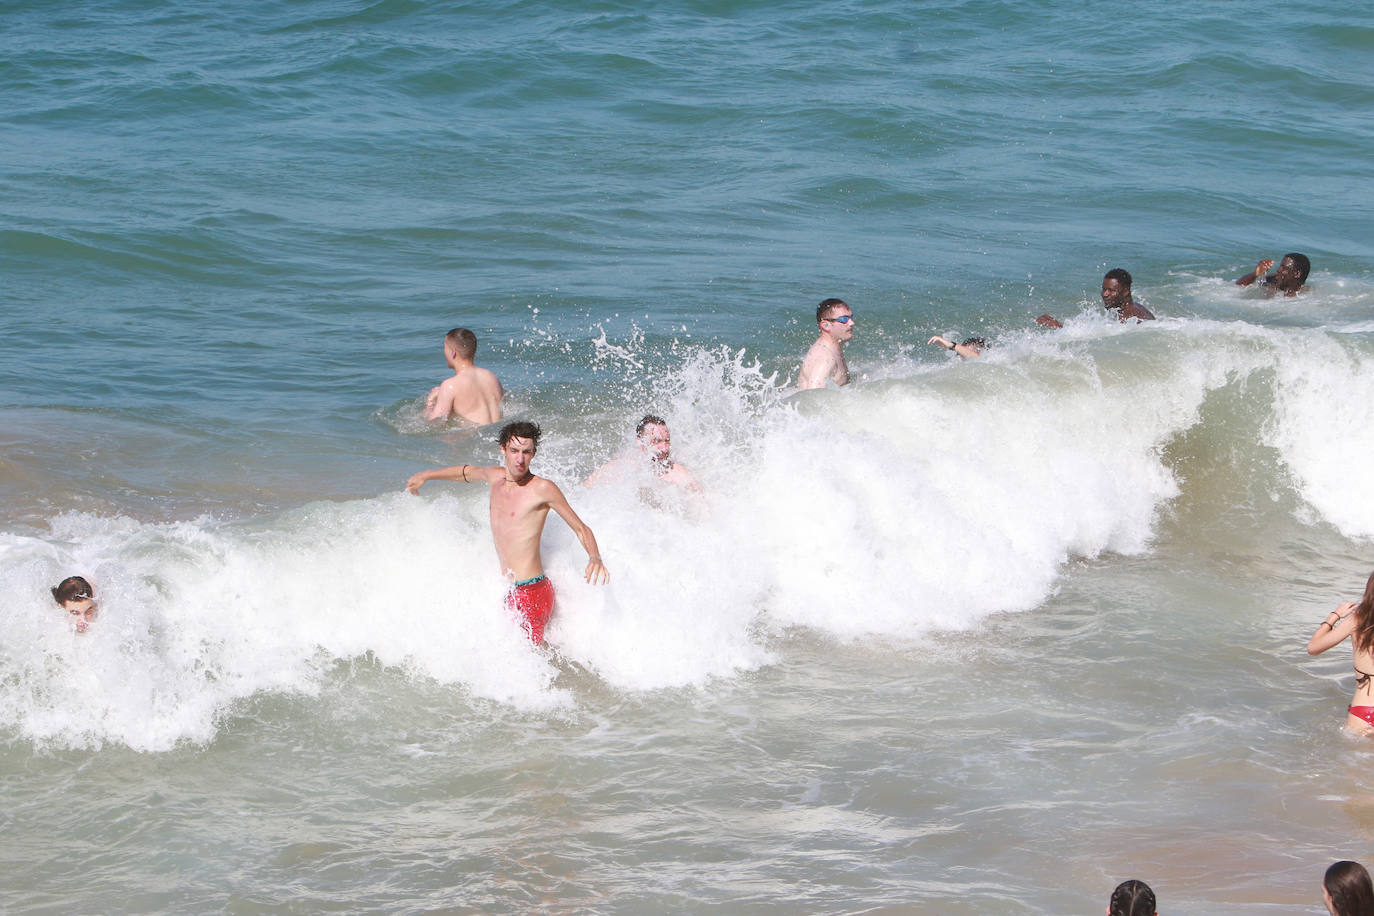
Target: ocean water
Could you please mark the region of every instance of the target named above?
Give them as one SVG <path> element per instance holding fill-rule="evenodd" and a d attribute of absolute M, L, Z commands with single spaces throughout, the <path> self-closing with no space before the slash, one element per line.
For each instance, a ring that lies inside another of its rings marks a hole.
<path fill-rule="evenodd" d="M 1099 913 L 1121 879 L 1146 879 L 1166 914 L 1321 913 L 1321 872 L 1335 859 L 1374 860 L 1374 745 L 1340 731 L 1353 680 L 1345 647 L 1310 660 L 1304 641 L 1336 602 L 1356 598 L 1374 563 L 1374 256 L 1368 152 L 1374 140 L 1374 17 L 1350 4 L 896 2 L 603 2 L 21 3 L 0 4 L 0 506 L 0 908 L 7 912 Z M 582 549 L 557 519 L 544 532 L 544 562 L 560 591 L 547 649 L 532 648 L 507 618 L 481 488 L 431 483 L 417 499 L 403 483 L 422 467 L 495 462 L 494 429 L 422 421 L 423 394 L 443 377 L 442 333 L 460 324 L 478 333 L 479 357 L 509 388 L 507 414 L 545 427 L 535 470 L 557 482 L 598 537 L 613 582 L 584 585 Z M 704 484 L 699 502 L 578 483 L 627 444 L 645 411 L 670 419 L 674 453 Z M 857 314 L 847 389 L 793 392 L 818 300 L 843 296 Z M 1293 249 L 1313 259 L 1308 291 L 1269 299 L 1230 280 Z M 1130 328 L 1107 320 L 1096 296 L 1102 272 L 1118 265 L 1160 321 Z M 47 589 L 69 573 L 91 577 L 103 610 L 88 634 L 70 631 Z M 991 339 L 984 358 L 964 363 L 924 341 L 934 333 Z"/>

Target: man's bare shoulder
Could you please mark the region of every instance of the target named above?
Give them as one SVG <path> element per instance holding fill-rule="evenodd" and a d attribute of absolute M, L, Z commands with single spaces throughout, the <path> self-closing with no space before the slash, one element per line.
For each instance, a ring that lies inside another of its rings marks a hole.
<path fill-rule="evenodd" d="M 450 395 L 464 390 L 471 384 L 464 379 L 462 374 L 447 377 L 442 381 L 438 387 L 444 393 Z"/>
<path fill-rule="evenodd" d="M 597 469 L 582 482 L 585 487 L 592 488 L 623 480 L 628 474 L 630 466 L 630 458 L 626 455 L 620 455 L 610 460 Z"/>
<path fill-rule="evenodd" d="M 498 466 L 489 466 L 483 467 L 475 466 L 471 466 L 468 471 L 468 479 L 474 481 L 484 481 L 490 484 L 498 483 L 505 479 L 506 472 L 504 467 Z"/>
<path fill-rule="evenodd" d="M 1134 300 L 1121 308 L 1121 321 L 1125 321 L 1130 318 L 1134 318 L 1138 321 L 1156 320 L 1152 312 L 1139 303 Z"/>
<path fill-rule="evenodd" d="M 552 480 L 531 473 L 529 480 L 519 487 L 529 500 L 540 502 L 546 502 L 552 499 L 562 497 L 562 491 Z"/>
<path fill-rule="evenodd" d="M 804 357 L 800 368 L 797 388 L 806 389 L 824 387 L 827 378 L 831 373 L 836 363 L 837 354 L 824 344 L 824 340 L 817 340 L 810 347 Z"/>
<path fill-rule="evenodd" d="M 553 481 L 544 477 L 536 477 L 536 481 L 542 492 L 561 495 L 562 493 L 561 488 Z"/>
<path fill-rule="evenodd" d="M 481 397 L 492 397 L 498 400 L 504 396 L 504 390 L 499 380 L 493 372 L 481 367 L 473 366 L 459 372 L 447 381 L 453 385 L 451 390 Z"/>
<path fill-rule="evenodd" d="M 695 477 L 687 467 L 675 461 L 667 473 L 663 475 L 662 479 L 669 483 L 689 489 L 699 491 L 701 488 Z"/>

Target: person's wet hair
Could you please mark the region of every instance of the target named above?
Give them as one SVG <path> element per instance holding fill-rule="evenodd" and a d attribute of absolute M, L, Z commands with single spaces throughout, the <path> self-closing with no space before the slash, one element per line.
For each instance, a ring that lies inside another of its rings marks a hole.
<path fill-rule="evenodd" d="M 1354 612 L 1356 621 L 1352 636 L 1352 641 L 1357 651 L 1370 651 L 1374 646 L 1374 572 L 1367 580 L 1366 587 L 1361 599 L 1356 605 Z"/>
<path fill-rule="evenodd" d="M 56 602 L 60 606 L 69 601 L 93 598 L 93 589 L 89 582 L 80 576 L 72 576 L 65 579 L 50 590 Z"/>
<path fill-rule="evenodd" d="M 834 309 L 842 307 L 849 308 L 848 304 L 841 299 L 835 298 L 827 298 L 818 305 L 816 312 L 816 318 L 818 323 L 826 318 L 831 317 L 828 313 Z"/>
<path fill-rule="evenodd" d="M 1130 273 L 1121 268 L 1114 268 L 1106 272 L 1103 279 L 1114 279 L 1124 287 L 1129 290 L 1132 285 L 1132 279 Z"/>
<path fill-rule="evenodd" d="M 636 427 L 636 436 L 642 436 L 647 425 L 659 425 L 667 428 L 668 425 L 664 419 L 656 415 L 648 414 L 643 417 Z"/>
<path fill-rule="evenodd" d="M 512 438 L 525 438 L 530 440 L 537 450 L 540 433 L 540 427 L 532 422 L 524 421 L 517 421 L 508 424 L 501 429 L 498 440 L 499 446 L 503 448 Z"/>
<path fill-rule="evenodd" d="M 459 358 L 471 360 L 475 356 L 477 345 L 477 338 L 473 332 L 465 328 L 454 328 L 447 333 L 445 339 L 454 349 Z"/>
<path fill-rule="evenodd" d="M 1156 898 L 1151 888 L 1142 881 L 1132 879 L 1121 883 L 1114 891 L 1111 898 L 1109 912 L 1110 916 L 1156 916 Z"/>
<path fill-rule="evenodd" d="M 1311 266 L 1310 261 L 1306 256 L 1300 253 L 1291 252 L 1284 255 L 1283 259 L 1291 259 L 1299 274 L 1300 284 L 1305 283 L 1310 271 Z"/>
<path fill-rule="evenodd" d="M 989 345 L 985 338 L 979 337 L 970 337 L 963 340 L 959 346 L 973 347 L 981 351 L 987 349 Z"/>
<path fill-rule="evenodd" d="M 1374 885 L 1366 868 L 1355 861 L 1343 860 L 1330 865 L 1325 874 L 1323 886 L 1330 896 L 1335 916 L 1374 916 Z"/>

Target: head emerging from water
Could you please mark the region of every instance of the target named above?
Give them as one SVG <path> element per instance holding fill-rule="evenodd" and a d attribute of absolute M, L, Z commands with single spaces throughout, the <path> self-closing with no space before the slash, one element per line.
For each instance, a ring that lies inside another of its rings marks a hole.
<path fill-rule="evenodd" d="M 93 588 L 87 580 L 78 576 L 70 576 L 50 590 L 57 604 L 72 616 L 76 630 L 80 632 L 85 632 L 89 624 L 94 618 L 97 608 L 93 595 Z"/>
<path fill-rule="evenodd" d="M 1132 879 L 1121 883 L 1113 892 L 1107 912 L 1109 916 L 1157 916 L 1155 895 L 1150 887 L 1142 881 Z"/>
<path fill-rule="evenodd" d="M 1281 292 L 1288 293 L 1294 293 L 1303 286 L 1310 272 L 1310 261 L 1304 254 L 1293 252 L 1284 255 L 1275 273 L 1274 281 Z"/>
<path fill-rule="evenodd" d="M 505 425 L 500 431 L 498 442 L 508 477 L 515 481 L 523 481 L 530 473 L 529 467 L 536 453 L 541 432 L 538 425 L 527 421 L 517 421 Z"/>
<path fill-rule="evenodd" d="M 1131 293 L 1132 281 L 1131 274 L 1122 268 L 1113 268 L 1104 275 L 1101 291 L 1101 296 L 1104 306 L 1109 309 L 1117 309 L 1130 304 L 1132 298 Z"/>
<path fill-rule="evenodd" d="M 666 421 L 659 416 L 650 414 L 643 417 L 636 427 L 636 436 L 640 447 L 655 465 L 670 465 L 671 436 Z"/>

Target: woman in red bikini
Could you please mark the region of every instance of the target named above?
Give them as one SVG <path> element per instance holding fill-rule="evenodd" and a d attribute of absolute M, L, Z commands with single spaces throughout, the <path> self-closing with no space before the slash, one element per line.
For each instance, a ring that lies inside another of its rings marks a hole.
<path fill-rule="evenodd" d="M 1356 691 L 1347 712 L 1346 729 L 1365 734 L 1374 734 L 1374 573 L 1368 579 L 1362 599 L 1358 602 L 1344 602 L 1318 625 L 1307 646 L 1308 655 L 1318 655 L 1352 637 L 1356 678 Z"/>

